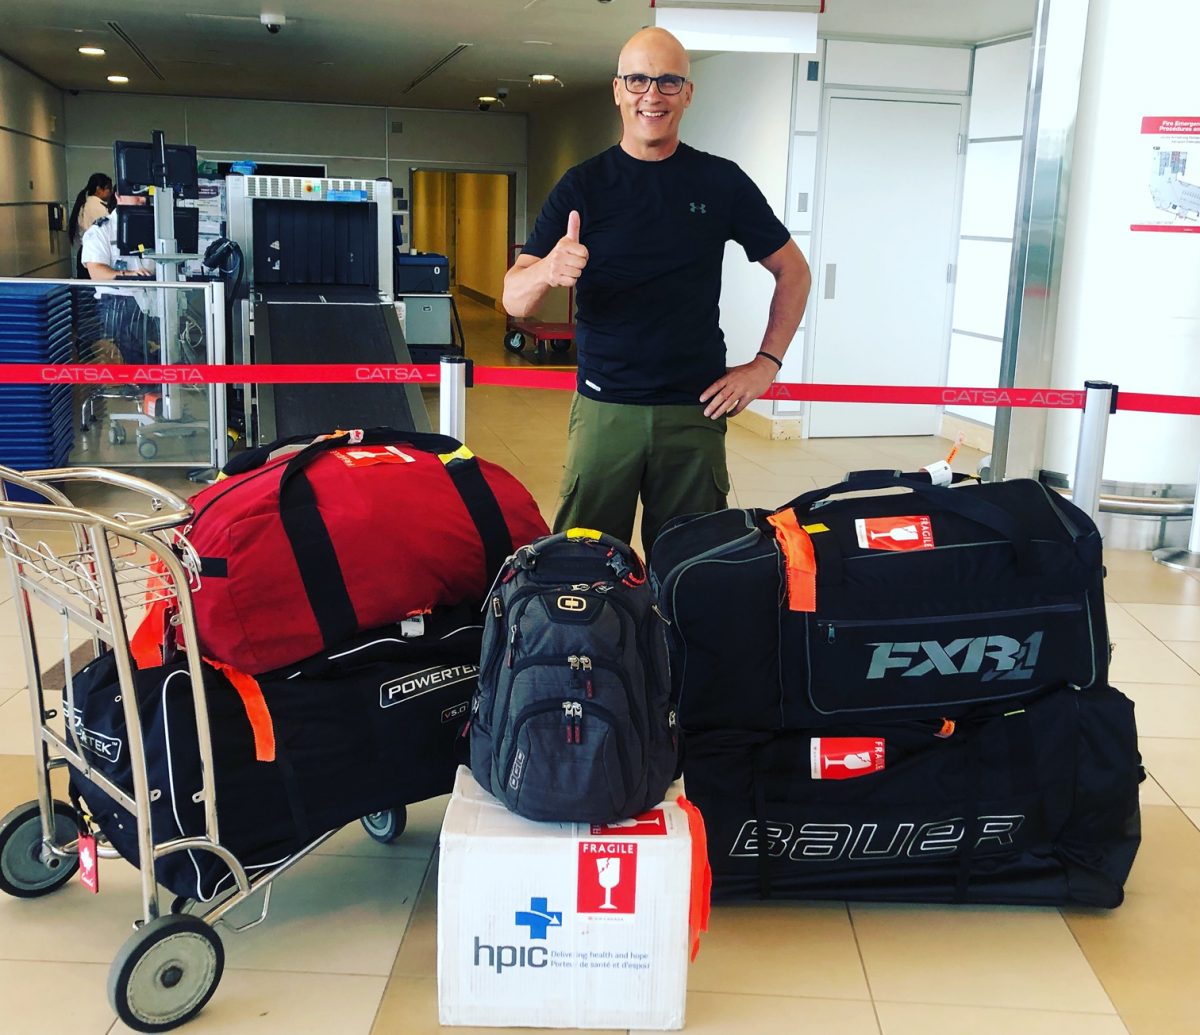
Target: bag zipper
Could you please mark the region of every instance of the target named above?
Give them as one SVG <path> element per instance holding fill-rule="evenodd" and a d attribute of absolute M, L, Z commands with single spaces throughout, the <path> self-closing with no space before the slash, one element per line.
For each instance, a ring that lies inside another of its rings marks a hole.
<path fill-rule="evenodd" d="M 835 644 L 837 629 L 926 625 L 933 623 L 966 620 L 989 620 L 1037 614 L 1064 613 L 1076 613 L 1083 610 L 1083 604 L 1058 604 L 1019 609 L 1012 609 L 997 611 L 907 618 L 855 619 L 821 619 L 816 622 L 818 630 L 825 629 L 824 643 Z"/>

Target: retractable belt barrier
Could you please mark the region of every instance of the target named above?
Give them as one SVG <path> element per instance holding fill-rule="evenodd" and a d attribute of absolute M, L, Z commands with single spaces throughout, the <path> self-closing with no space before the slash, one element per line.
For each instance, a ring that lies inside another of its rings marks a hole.
<path fill-rule="evenodd" d="M 409 383 L 433 386 L 441 381 L 440 365 L 271 364 L 267 365 L 98 365 L 68 364 L 56 365 L 0 363 L 0 384 L 178 384 Z M 776 383 L 761 396 L 761 400 L 1063 409 L 1084 409 L 1086 391 L 1069 389 L 930 386 L 839 385 L 810 383 Z M 574 370 L 526 370 L 503 367 L 481 367 L 468 362 L 468 384 L 573 391 L 577 382 Z M 1116 397 L 1115 411 L 1200 415 L 1200 397 L 1120 391 Z"/>

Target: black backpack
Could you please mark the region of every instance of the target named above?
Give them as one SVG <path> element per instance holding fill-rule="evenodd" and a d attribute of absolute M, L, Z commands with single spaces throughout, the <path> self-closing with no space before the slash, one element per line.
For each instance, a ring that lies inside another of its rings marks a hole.
<path fill-rule="evenodd" d="M 543 538 L 517 551 L 504 565 L 486 603 L 479 689 L 473 701 L 470 734 L 471 768 L 478 782 L 518 814 L 534 820 L 603 823 L 635 816 L 660 802 L 676 773 L 679 751 L 674 705 L 670 698 L 665 620 L 659 611 L 641 558 L 627 545 L 592 530 L 575 529 Z"/>

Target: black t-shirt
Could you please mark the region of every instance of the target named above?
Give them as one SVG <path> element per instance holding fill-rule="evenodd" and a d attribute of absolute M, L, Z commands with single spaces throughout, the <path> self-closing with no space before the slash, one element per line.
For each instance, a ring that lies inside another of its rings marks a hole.
<path fill-rule="evenodd" d="M 638 161 L 616 145 L 568 171 L 550 193 L 522 253 L 544 258 L 566 232 L 569 212 L 580 211 L 582 243 L 589 249 L 589 262 L 577 284 L 578 391 L 600 401 L 645 404 L 697 404 L 701 392 L 725 373 L 725 341 L 718 322 L 724 244 L 731 239 L 742 245 L 750 262 L 760 261 L 787 243 L 791 236 L 754 183 L 734 162 L 680 144 L 672 156 L 662 161 Z"/>

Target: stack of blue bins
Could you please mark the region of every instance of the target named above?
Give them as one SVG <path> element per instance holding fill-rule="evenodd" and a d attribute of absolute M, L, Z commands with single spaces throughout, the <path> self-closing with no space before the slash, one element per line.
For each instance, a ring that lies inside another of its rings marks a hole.
<path fill-rule="evenodd" d="M 65 466 L 73 445 L 72 385 L 60 383 L 30 383 L 26 384 L 0 384 L 0 464 L 20 470 Z M 65 285 L 30 283 L 0 285 L 0 363 L 59 364 L 72 362 L 72 304 L 70 291 Z"/>

